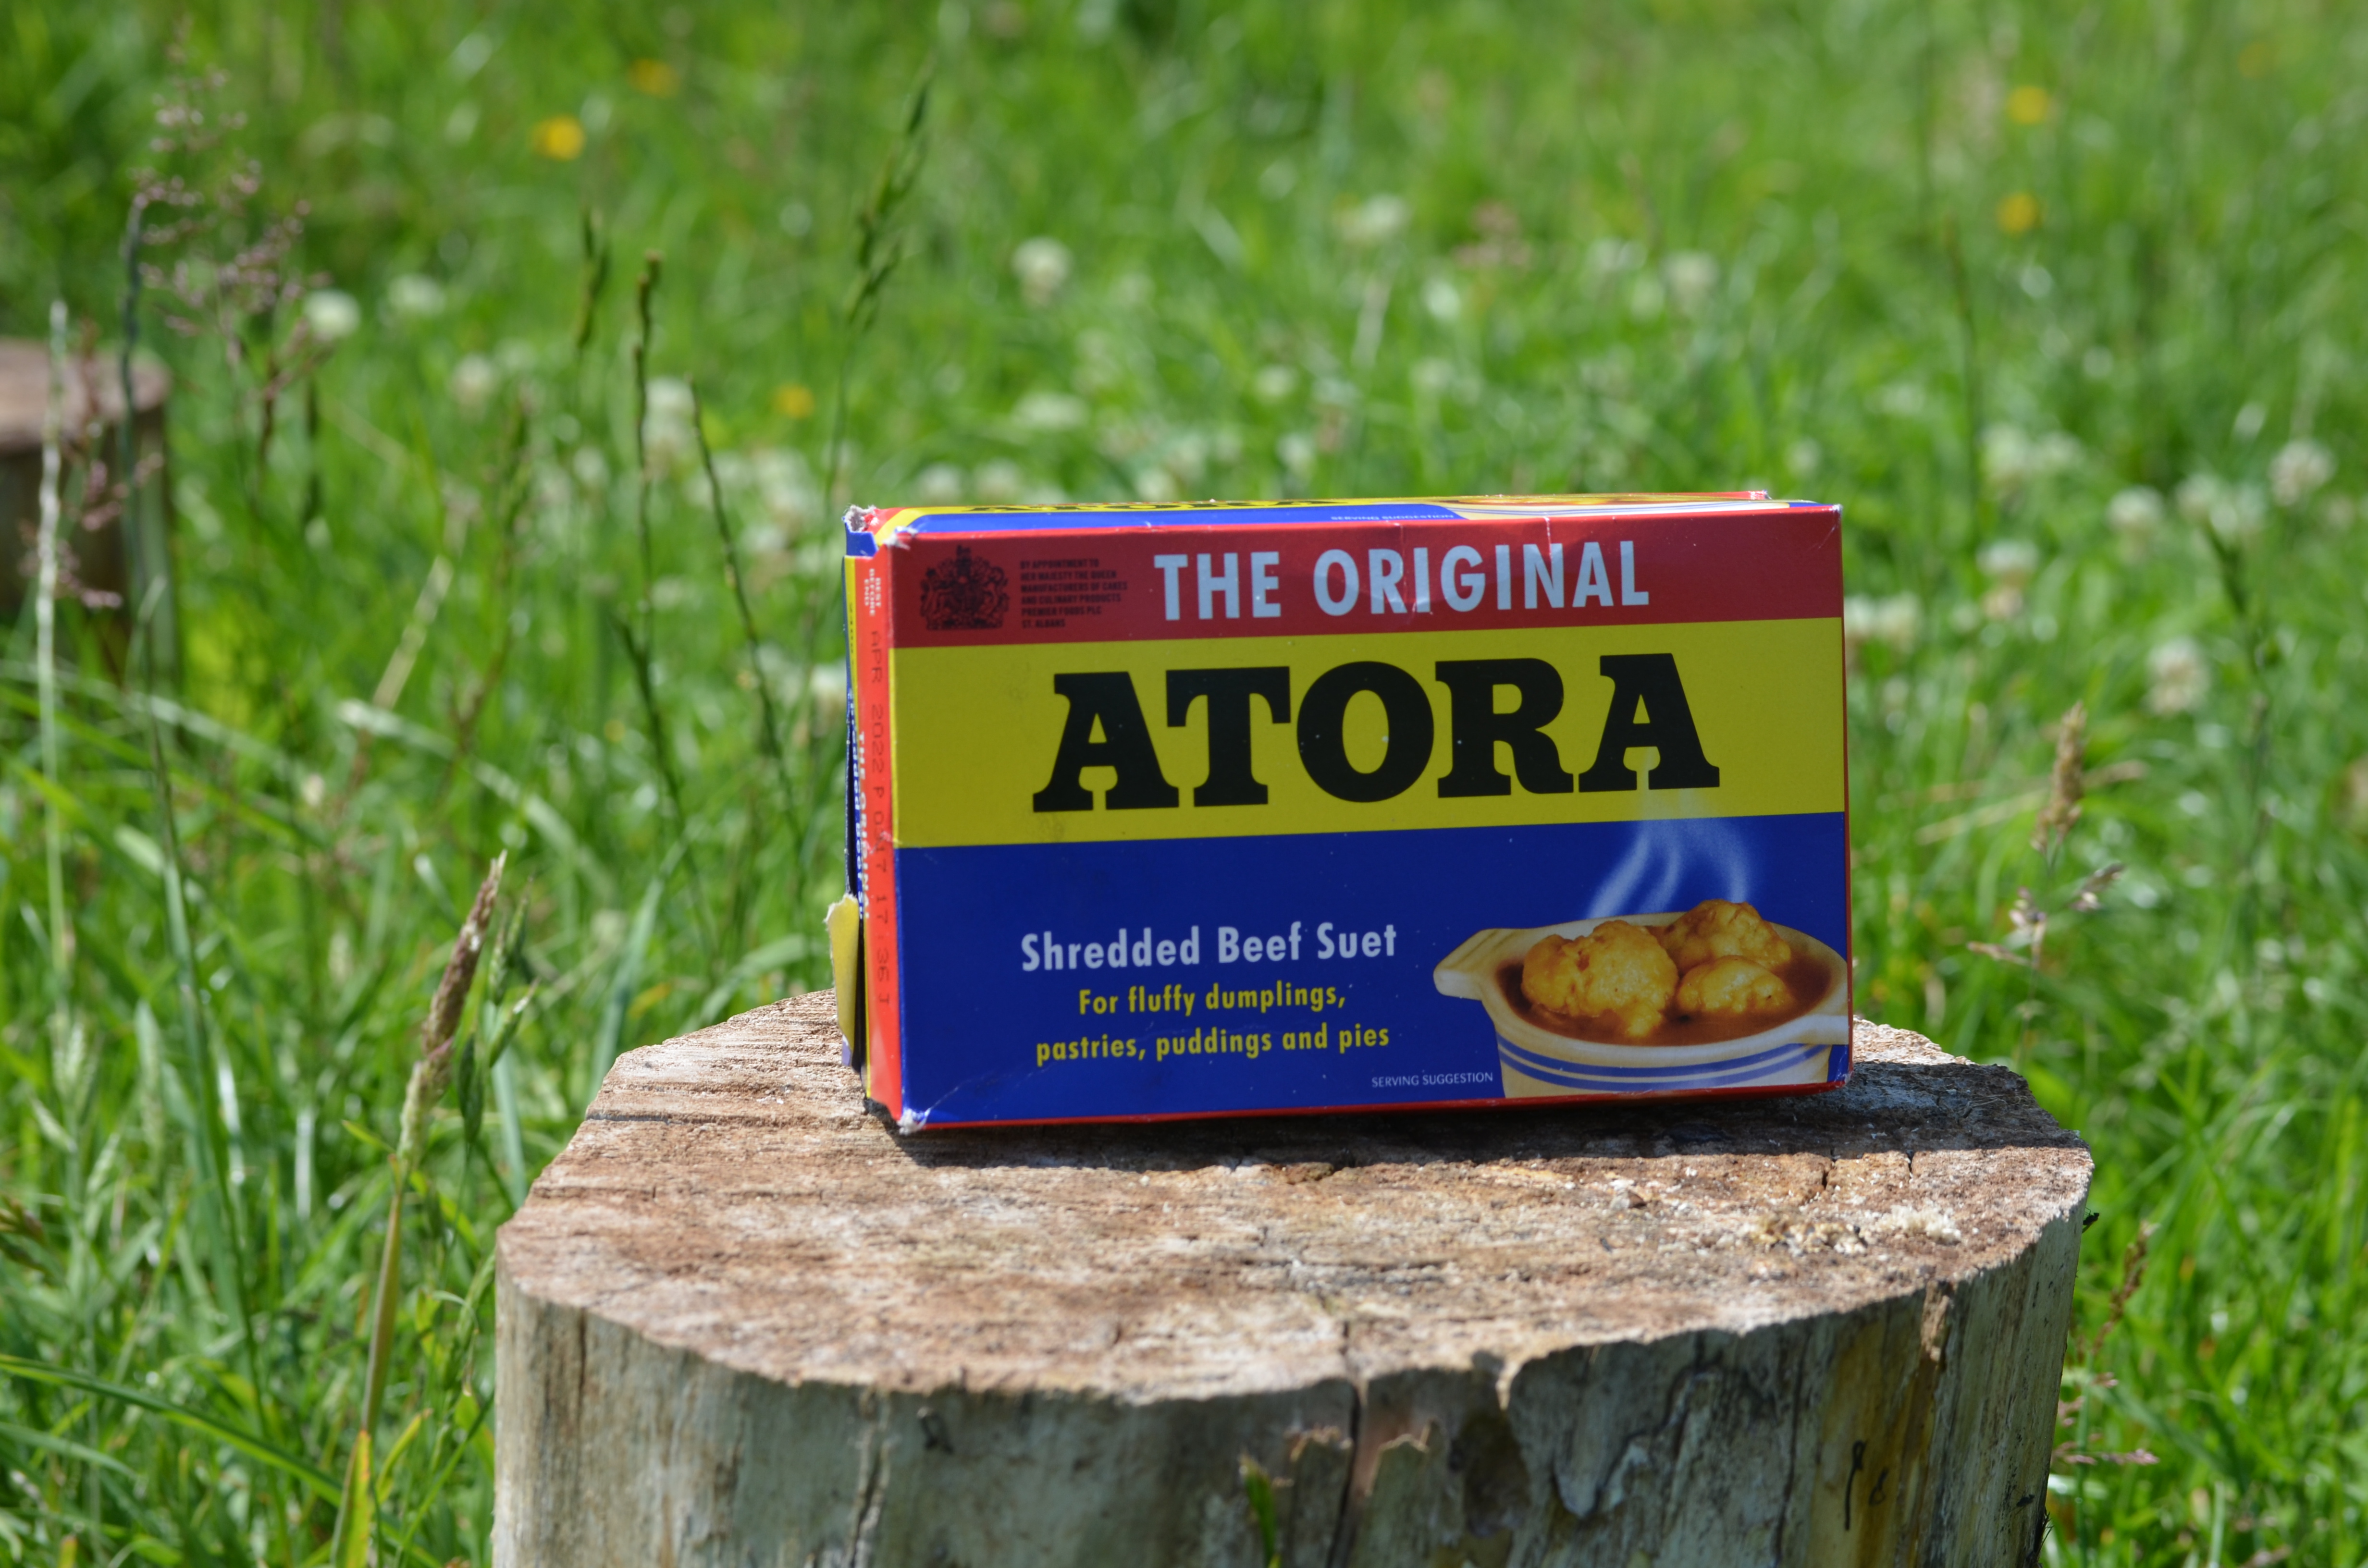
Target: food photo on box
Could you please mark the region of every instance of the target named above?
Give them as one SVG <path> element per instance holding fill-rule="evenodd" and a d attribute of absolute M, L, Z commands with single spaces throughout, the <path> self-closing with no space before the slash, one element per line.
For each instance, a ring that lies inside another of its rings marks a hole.
<path fill-rule="evenodd" d="M 1728 493 L 1095 506 L 859 509 L 848 520 L 849 895 L 834 917 L 843 1024 L 869 1099 L 903 1128 L 1820 1091 L 1849 1075 L 1850 988 L 1839 509 Z"/>

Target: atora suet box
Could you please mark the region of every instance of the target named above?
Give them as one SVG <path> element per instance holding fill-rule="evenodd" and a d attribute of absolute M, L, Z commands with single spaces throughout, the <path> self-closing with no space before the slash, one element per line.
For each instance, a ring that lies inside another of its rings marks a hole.
<path fill-rule="evenodd" d="M 850 514 L 845 562 L 849 647 L 848 899 L 834 919 L 843 1023 L 870 1098 L 904 1127 L 1497 1105 L 1516 1101 L 1817 1091 L 1844 1081 L 1851 1058 L 1839 510 L 1740 494 L 867 510 Z"/>

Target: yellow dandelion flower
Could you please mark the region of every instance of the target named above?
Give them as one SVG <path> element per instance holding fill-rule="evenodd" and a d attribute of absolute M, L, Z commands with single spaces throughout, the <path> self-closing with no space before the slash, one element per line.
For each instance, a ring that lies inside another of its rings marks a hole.
<path fill-rule="evenodd" d="M 2017 125 L 2030 127 L 2044 123 L 2050 116 L 2053 107 L 2051 94 L 2044 87 L 2032 84 L 2015 87 L 2007 97 L 2005 107 L 2008 119 Z"/>
<path fill-rule="evenodd" d="M 650 58 L 642 58 L 632 61 L 627 71 L 628 82 L 632 88 L 648 96 L 658 97 L 672 97 L 680 88 L 680 74 L 673 66 L 662 61 Z"/>
<path fill-rule="evenodd" d="M 2020 236 L 2029 233 L 2040 224 L 2044 213 L 2038 199 L 2027 191 L 2016 191 L 2004 198 L 1996 208 L 1996 221 L 1999 229 L 2009 236 Z"/>
<path fill-rule="evenodd" d="M 816 400 L 813 392 L 803 383 L 786 383 L 775 388 L 771 401 L 775 412 L 793 420 L 802 420 L 811 416 L 816 409 Z"/>
<path fill-rule="evenodd" d="M 547 118 L 536 123 L 531 131 L 530 143 L 533 151 L 540 156 L 556 161 L 572 161 L 580 155 L 586 144 L 586 133 L 580 121 L 573 115 L 563 114 Z"/>

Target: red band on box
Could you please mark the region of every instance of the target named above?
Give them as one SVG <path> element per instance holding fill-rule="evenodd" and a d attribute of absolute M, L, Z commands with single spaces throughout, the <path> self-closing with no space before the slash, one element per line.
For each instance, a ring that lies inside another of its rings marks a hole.
<path fill-rule="evenodd" d="M 1831 618 L 1841 610 L 1836 509 L 1795 506 L 1764 512 L 1676 517 L 1331 524 L 904 535 L 892 540 L 894 642 L 902 647 L 1224 637 L 1313 636 L 1417 630 L 1463 631 L 1554 624 L 1607 625 Z"/>

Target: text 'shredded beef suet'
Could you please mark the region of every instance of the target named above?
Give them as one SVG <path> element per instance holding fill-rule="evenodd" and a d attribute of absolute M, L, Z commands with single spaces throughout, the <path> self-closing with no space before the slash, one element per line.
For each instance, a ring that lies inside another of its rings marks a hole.
<path fill-rule="evenodd" d="M 1112 506 L 858 509 L 847 531 L 850 692 L 848 901 L 834 916 L 843 1019 L 870 1097 L 905 1127 L 1462 1106 L 1623 1096 L 1809 1092 L 1842 1083 L 1851 1062 L 1839 510 L 1736 493 Z"/>

